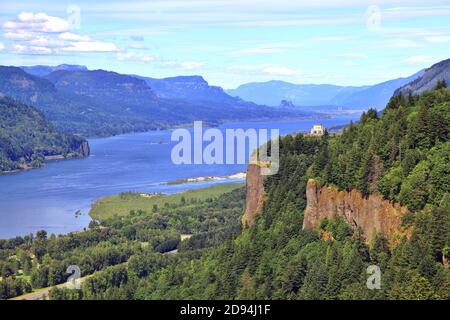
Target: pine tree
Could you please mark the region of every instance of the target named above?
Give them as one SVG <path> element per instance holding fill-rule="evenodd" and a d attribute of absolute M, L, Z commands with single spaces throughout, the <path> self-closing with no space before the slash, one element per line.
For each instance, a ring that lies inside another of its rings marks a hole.
<path fill-rule="evenodd" d="M 435 90 L 438 90 L 443 88 L 447 88 L 447 84 L 445 80 L 446 79 L 440 79 L 442 80 L 437 80 L 436 87 L 435 85 Z"/>

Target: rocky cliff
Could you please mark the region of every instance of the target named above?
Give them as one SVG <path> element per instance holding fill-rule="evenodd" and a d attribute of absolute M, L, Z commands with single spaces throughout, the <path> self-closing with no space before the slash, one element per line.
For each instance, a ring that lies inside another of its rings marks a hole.
<path fill-rule="evenodd" d="M 247 192 L 246 201 L 246 209 L 242 221 L 244 227 L 248 227 L 253 225 L 255 221 L 257 215 L 261 212 L 263 204 L 265 194 L 264 189 L 264 177 L 261 173 L 261 167 L 257 164 L 249 164 L 247 168 L 246 183 Z"/>
<path fill-rule="evenodd" d="M 80 145 L 78 149 L 79 155 L 82 157 L 88 157 L 90 153 L 90 149 L 88 141 L 84 140 L 83 140 Z"/>
<path fill-rule="evenodd" d="M 392 239 L 402 222 L 402 218 L 407 212 L 407 208 L 403 207 L 396 203 L 386 200 L 381 196 L 375 194 L 364 197 L 358 190 L 353 190 L 349 192 L 339 191 L 337 189 L 325 186 L 320 188 L 315 180 L 309 178 L 306 189 L 307 205 L 304 214 L 303 229 L 313 229 L 325 218 L 332 219 L 339 217 L 344 218 L 353 229 L 360 228 L 366 240 L 370 242 L 375 232 L 383 234 L 388 239 Z"/>

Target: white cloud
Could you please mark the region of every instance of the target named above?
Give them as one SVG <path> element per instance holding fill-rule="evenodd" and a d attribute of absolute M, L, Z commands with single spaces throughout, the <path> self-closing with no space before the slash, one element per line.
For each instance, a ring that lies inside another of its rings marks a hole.
<path fill-rule="evenodd" d="M 63 51 L 72 52 L 114 52 L 118 51 L 118 49 L 115 44 L 97 41 L 80 41 L 78 42 L 72 42 L 69 46 L 62 48 Z"/>
<path fill-rule="evenodd" d="M 83 10 L 95 15 L 103 15 L 106 11 L 110 19 L 122 19 L 126 18 L 133 21 L 146 23 L 147 29 L 168 29 L 207 26 L 255 27 L 270 26 L 296 26 L 324 24 L 332 25 L 345 24 L 363 24 L 366 18 L 365 8 L 375 4 L 381 7 L 382 21 L 395 21 L 427 16 L 444 16 L 449 14 L 450 7 L 442 0 L 436 1 L 440 6 L 421 0 L 330 0 L 310 1 L 280 0 L 276 1 L 260 0 L 168 0 L 143 1 L 135 0 L 126 1 L 104 2 L 92 1 L 83 5 Z M 351 8 L 357 10 L 339 10 L 339 8 Z"/>
<path fill-rule="evenodd" d="M 312 40 L 318 41 L 329 42 L 336 42 L 353 40 L 355 38 L 351 36 L 320 36 L 322 37 L 317 37 Z"/>
<path fill-rule="evenodd" d="M 286 67 L 266 67 L 262 69 L 262 72 L 269 75 L 278 76 L 292 76 L 296 74 L 296 72 L 294 69 Z"/>
<path fill-rule="evenodd" d="M 44 13 L 21 12 L 15 19 L 8 21 L 3 24 L 5 38 L 14 42 L 12 49 L 12 53 L 23 54 L 48 54 L 66 52 L 117 52 L 119 50 L 115 44 L 91 39 L 89 36 L 79 34 L 69 31 L 70 27 L 68 21 L 58 17 L 50 16 Z"/>
<path fill-rule="evenodd" d="M 54 39 L 47 37 L 36 37 L 36 38 L 29 41 L 28 42 L 29 45 L 36 46 L 52 48 L 56 48 L 61 47 L 65 45 L 65 42 Z"/>
<path fill-rule="evenodd" d="M 180 62 L 172 60 L 159 60 L 158 63 L 159 66 L 165 68 L 172 68 L 177 69 L 190 70 L 201 69 L 205 67 L 205 64 L 201 62 L 193 61 Z"/>
<path fill-rule="evenodd" d="M 236 57 L 250 56 L 255 55 L 268 54 L 281 53 L 285 51 L 285 49 L 277 48 L 265 48 L 261 47 L 263 48 L 249 48 L 230 52 L 230 55 Z"/>
<path fill-rule="evenodd" d="M 415 41 L 408 39 L 391 39 L 393 40 L 389 40 L 387 44 L 387 47 L 392 48 L 409 49 L 414 48 L 418 48 L 422 47 L 422 45 Z"/>
<path fill-rule="evenodd" d="M 3 25 L 3 29 L 9 30 L 13 32 L 17 30 L 23 31 L 24 30 L 29 30 L 33 32 L 54 33 L 64 32 L 70 29 L 69 23 L 65 20 L 58 17 L 49 16 L 44 13 L 39 13 L 35 14 L 30 12 L 21 12 L 15 20 L 5 22 Z"/>
<path fill-rule="evenodd" d="M 29 40 L 33 39 L 34 36 L 30 31 L 26 30 L 16 30 L 13 32 L 6 32 L 4 33 L 4 37 L 10 40 L 20 41 L 23 40 Z"/>
<path fill-rule="evenodd" d="M 234 74 L 241 75 L 252 76 L 256 76 L 260 77 L 267 76 L 273 77 L 274 76 L 293 76 L 301 74 L 301 72 L 285 66 L 274 65 L 254 64 L 248 65 L 250 64 L 245 64 L 241 65 L 235 65 L 227 69 Z"/>
<path fill-rule="evenodd" d="M 429 42 L 432 43 L 443 43 L 450 42 L 450 36 L 440 35 L 435 35 L 437 36 L 433 36 L 425 37 L 424 39 Z"/>
<path fill-rule="evenodd" d="M 73 41 L 88 41 L 92 40 L 87 36 L 84 36 L 77 34 L 69 32 L 65 32 L 58 35 L 58 37 L 59 39 Z"/>
<path fill-rule="evenodd" d="M 189 62 L 184 62 L 179 64 L 179 66 L 183 69 L 188 70 L 199 69 L 204 67 L 205 65 L 204 63 L 193 61 L 187 61 Z"/>
<path fill-rule="evenodd" d="M 446 5 L 447 6 L 434 6 L 415 6 L 393 7 L 382 10 L 383 19 L 395 20 L 406 19 L 410 19 L 427 17 L 436 16 L 448 16 L 450 13 L 450 6 Z"/>
<path fill-rule="evenodd" d="M 5 47 L 1 42 L 0 44 L 0 51 L 4 50 L 5 48 Z"/>
<path fill-rule="evenodd" d="M 148 62 L 154 61 L 155 59 L 154 57 L 142 54 L 143 53 L 125 52 L 118 52 L 117 55 L 117 59 L 121 61 L 137 61 L 145 63 Z"/>
<path fill-rule="evenodd" d="M 347 53 L 339 55 L 340 57 L 351 58 L 366 58 L 368 57 L 367 54 L 361 53 Z"/>
<path fill-rule="evenodd" d="M 433 57 L 432 56 L 420 55 L 415 55 L 417 56 L 412 56 L 407 59 L 406 58 L 406 62 L 411 63 L 429 63 L 433 61 Z"/>
<path fill-rule="evenodd" d="M 145 47 L 141 44 L 139 43 L 138 43 L 133 43 L 129 45 L 129 48 L 134 49 L 141 49 Z"/>
<path fill-rule="evenodd" d="M 14 53 L 21 54 L 49 54 L 53 51 L 50 49 L 45 47 L 35 46 L 29 46 L 18 44 L 14 45 L 13 44 L 13 48 L 12 52 Z"/>
<path fill-rule="evenodd" d="M 162 66 L 167 67 L 172 67 L 177 66 L 177 62 L 173 61 L 163 61 L 161 64 Z"/>
<path fill-rule="evenodd" d="M 261 55 L 281 53 L 285 52 L 290 49 L 298 48 L 301 45 L 293 43 L 274 43 L 272 44 L 267 44 L 263 46 L 242 49 L 233 51 L 228 54 L 231 56 L 236 57 L 240 57 L 257 55 Z"/>

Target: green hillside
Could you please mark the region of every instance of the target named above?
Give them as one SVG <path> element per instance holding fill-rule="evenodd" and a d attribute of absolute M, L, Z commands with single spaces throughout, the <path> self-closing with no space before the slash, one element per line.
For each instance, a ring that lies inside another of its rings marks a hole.
<path fill-rule="evenodd" d="M 4 97 L 0 99 L 0 171 L 6 171 L 41 166 L 46 157 L 64 157 L 87 156 L 89 151 L 87 143 L 83 138 L 59 132 L 53 126 L 39 111 L 32 107 L 23 104 L 9 98 Z"/>
<path fill-rule="evenodd" d="M 244 185 L 237 183 L 235 184 L 221 184 L 202 189 L 195 189 L 169 195 L 165 194 L 149 194 L 133 192 L 128 192 L 102 198 L 96 201 L 93 205 L 89 213 L 92 218 L 102 221 L 115 216 L 125 216 L 130 215 L 130 212 L 147 211 L 147 212 L 156 211 L 161 208 L 175 204 L 190 202 L 191 200 L 202 201 L 209 198 L 213 198 L 241 187 Z"/>
<path fill-rule="evenodd" d="M 239 221 L 244 209 L 244 193 L 240 188 L 214 198 L 184 201 L 133 211 L 132 197 L 124 199 L 129 215 L 111 215 L 99 225 L 91 222 L 91 230 L 65 236 L 46 238 L 42 232 L 36 239 L 20 238 L 0 241 L 0 255 L 5 262 L 0 269 L 4 278 L 1 295 L 8 296 L 64 281 L 63 271 L 66 265 L 75 263 L 81 266 L 84 275 L 98 271 L 83 283 L 80 290 L 54 289 L 50 291 L 50 299 L 353 299 L 450 299 L 450 271 L 447 266 L 450 248 L 450 171 L 448 131 L 450 89 L 441 88 L 416 96 L 394 96 L 380 118 L 374 109 L 362 115 L 359 123 L 350 125 L 341 135 L 317 137 L 285 136 L 280 141 L 280 171 L 265 180 L 265 202 L 261 213 L 252 227 L 240 231 Z M 302 230 L 306 183 L 309 178 L 315 178 L 322 184 L 331 185 L 343 190 L 358 189 L 365 194 L 379 193 L 408 207 L 411 212 L 404 218 L 400 240 L 392 245 L 380 234 L 371 239 L 364 239 L 358 229 L 353 229 L 343 220 L 323 220 L 316 230 Z M 367 288 L 368 270 L 380 269 L 380 287 L 375 289 Z M 30 283 L 20 278 L 22 266 L 31 277 Z M 181 241 L 181 234 L 191 234 L 191 238 Z"/>
<path fill-rule="evenodd" d="M 253 104 L 229 97 L 224 93 L 231 101 L 204 101 L 190 100 L 183 96 L 179 98 L 158 98 L 150 86 L 143 80 L 136 77 L 103 70 L 57 70 L 43 77 L 34 76 L 17 67 L 0 66 L 0 95 L 9 96 L 19 101 L 37 108 L 47 117 L 58 130 L 87 137 L 100 136 L 108 136 L 130 132 L 138 132 L 168 128 L 183 125 L 192 125 L 193 121 L 201 120 L 209 124 L 217 124 L 229 121 L 259 120 L 298 118 L 312 115 L 298 110 L 276 110 L 272 108 Z M 188 87 L 183 90 L 191 98 L 197 94 L 192 87 Z M 207 90 L 208 95 L 218 90 Z"/>

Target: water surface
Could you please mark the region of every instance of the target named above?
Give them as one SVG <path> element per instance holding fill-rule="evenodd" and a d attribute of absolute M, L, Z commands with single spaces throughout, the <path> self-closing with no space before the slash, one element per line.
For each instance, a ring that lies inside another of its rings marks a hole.
<path fill-rule="evenodd" d="M 127 191 L 154 192 L 172 193 L 188 189 L 204 187 L 213 184 L 243 180 L 231 180 L 209 181 L 195 183 L 168 185 L 164 182 L 192 177 L 223 176 L 245 171 L 245 164 L 227 165 L 174 165 L 171 160 L 171 151 L 176 142 L 170 142 L 171 130 L 127 134 L 106 138 L 89 140 L 91 151 L 91 156 L 85 159 L 62 160 L 49 162 L 43 168 L 0 176 L 0 239 L 23 235 L 43 229 L 50 233 L 60 234 L 79 230 L 87 226 L 90 220 L 88 213 L 91 204 L 101 197 Z M 276 122 L 251 122 L 227 124 L 218 128 L 223 131 L 227 128 L 268 128 L 278 128 L 282 135 L 298 131 L 308 131 L 316 122 L 328 127 L 347 123 L 356 116 L 341 116 L 329 119 Z M 76 218 L 75 212 L 79 210 L 83 213 Z"/>

